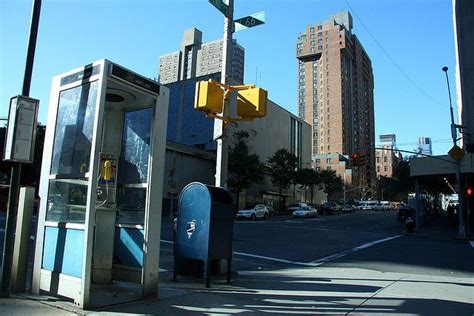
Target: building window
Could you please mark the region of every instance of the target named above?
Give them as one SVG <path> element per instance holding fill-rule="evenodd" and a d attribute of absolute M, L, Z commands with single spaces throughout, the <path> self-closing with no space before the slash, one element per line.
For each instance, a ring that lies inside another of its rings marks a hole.
<path fill-rule="evenodd" d="M 384 166 L 384 172 L 387 172 L 387 168 L 388 170 L 387 166 Z"/>
<path fill-rule="evenodd" d="M 330 165 L 332 163 L 332 159 L 331 158 L 327 158 L 326 161 L 326 163 Z"/>
<path fill-rule="evenodd" d="M 377 166 L 377 172 L 380 172 L 380 166 Z"/>
<path fill-rule="evenodd" d="M 384 159 L 384 162 L 387 162 L 387 157 L 385 155 Z"/>

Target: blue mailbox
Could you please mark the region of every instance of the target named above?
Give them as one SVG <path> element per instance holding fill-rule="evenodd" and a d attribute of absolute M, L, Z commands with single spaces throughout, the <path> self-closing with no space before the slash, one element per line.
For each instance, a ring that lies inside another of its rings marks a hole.
<path fill-rule="evenodd" d="M 206 286 L 210 287 L 210 264 L 212 259 L 227 259 L 227 283 L 231 282 L 232 245 L 233 229 L 233 222 L 235 215 L 233 208 L 233 199 L 229 192 L 223 188 L 211 186 L 196 182 L 187 185 L 182 191 L 179 197 L 175 244 L 174 279 L 178 273 L 178 263 L 181 258 L 194 259 L 202 260 L 204 267 L 204 277 Z"/>

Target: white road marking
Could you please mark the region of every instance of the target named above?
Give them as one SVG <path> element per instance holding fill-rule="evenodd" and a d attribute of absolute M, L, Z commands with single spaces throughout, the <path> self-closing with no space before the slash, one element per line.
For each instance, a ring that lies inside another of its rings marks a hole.
<path fill-rule="evenodd" d="M 474 248 L 474 241 L 469 241 L 469 242 L 472 248 L 473 246 Z"/>
<path fill-rule="evenodd" d="M 332 229 L 319 227 L 315 227 L 299 226 L 301 227 L 286 225 L 288 226 L 282 225 L 278 225 L 279 228 L 296 228 L 300 230 L 303 229 L 301 230 L 323 231 L 338 232 L 342 233 L 361 234 L 372 235 L 376 235 L 380 236 L 381 235 L 385 235 L 385 233 L 370 232 L 362 231 L 352 231 L 337 229 Z"/>
<path fill-rule="evenodd" d="M 377 244 L 380 243 L 394 239 L 401 237 L 403 235 L 397 235 L 395 236 L 394 236 L 378 240 L 367 243 L 357 247 L 334 254 L 330 256 L 325 257 L 312 262 L 310 263 L 314 264 L 318 264 L 318 265 L 343 257 L 347 255 L 372 246 Z"/>
<path fill-rule="evenodd" d="M 306 266 L 315 267 L 323 264 L 337 259 L 366 248 L 370 247 L 379 243 L 387 241 L 401 237 L 403 235 L 398 235 L 379 240 L 373 241 L 354 248 L 337 253 L 330 256 L 325 257 L 309 263 L 303 262 L 294 261 L 283 259 L 265 256 L 258 255 L 239 252 L 233 252 L 235 255 L 254 258 L 267 260 L 277 262 Z M 173 241 L 162 240 L 160 241 L 164 243 L 173 244 Z"/>
<path fill-rule="evenodd" d="M 278 262 L 293 264 L 298 265 L 309 266 L 313 267 L 318 265 L 311 263 L 298 262 L 282 259 L 264 256 L 250 254 L 238 252 L 234 252 L 234 255 L 244 256 L 249 257 L 261 259 Z"/>

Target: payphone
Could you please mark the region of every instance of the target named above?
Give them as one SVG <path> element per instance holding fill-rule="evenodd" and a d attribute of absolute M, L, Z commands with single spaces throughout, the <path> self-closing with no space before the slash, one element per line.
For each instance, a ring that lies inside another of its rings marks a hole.
<path fill-rule="evenodd" d="M 117 169 L 118 158 L 117 154 L 107 153 L 100 153 L 99 166 L 99 175 L 97 193 L 97 206 L 105 206 L 114 207 L 116 200 Z"/>
<path fill-rule="evenodd" d="M 107 60 L 101 60 L 53 78 L 43 157 L 39 195 L 41 199 L 38 221 L 32 291 L 71 298 L 81 308 L 96 307 L 102 304 L 113 304 L 156 294 L 158 285 L 161 215 L 168 101 L 168 88 Z M 117 286 L 133 290 L 118 291 Z"/>

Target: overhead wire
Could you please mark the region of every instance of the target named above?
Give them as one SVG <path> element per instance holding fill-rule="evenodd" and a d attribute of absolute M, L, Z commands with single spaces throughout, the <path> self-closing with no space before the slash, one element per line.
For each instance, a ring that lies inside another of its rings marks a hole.
<path fill-rule="evenodd" d="M 364 28 L 377 45 L 385 55 L 398 70 L 421 94 L 428 98 L 435 103 L 441 106 L 445 107 L 446 105 L 440 102 L 434 98 L 426 92 L 402 69 L 388 53 L 381 44 L 375 37 L 356 12 L 349 3 L 348 0 L 344 0 L 346 4 L 350 10 Z"/>

